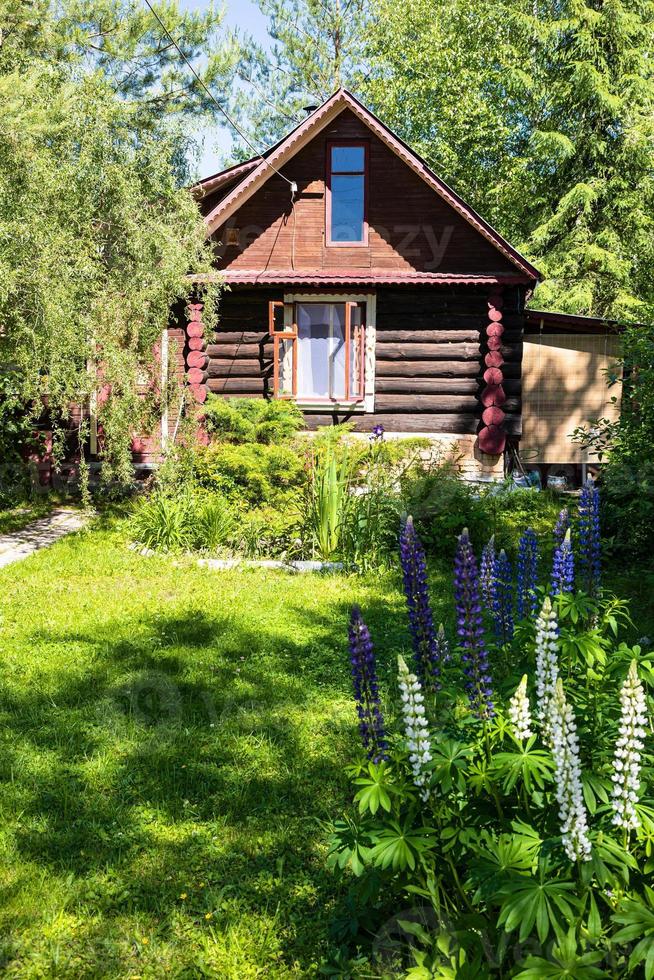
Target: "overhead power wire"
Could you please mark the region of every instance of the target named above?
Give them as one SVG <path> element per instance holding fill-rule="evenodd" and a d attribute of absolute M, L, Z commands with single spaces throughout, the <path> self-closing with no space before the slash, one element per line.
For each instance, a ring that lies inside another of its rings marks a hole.
<path fill-rule="evenodd" d="M 177 42 L 167 28 L 149 0 L 144 0 L 145 4 L 158 23 L 165 34 L 203 90 L 229 123 L 255 155 L 259 158 L 276 174 L 289 184 L 293 195 L 297 190 L 297 185 L 286 177 L 269 162 L 243 132 L 216 98 L 185 55 Z"/>

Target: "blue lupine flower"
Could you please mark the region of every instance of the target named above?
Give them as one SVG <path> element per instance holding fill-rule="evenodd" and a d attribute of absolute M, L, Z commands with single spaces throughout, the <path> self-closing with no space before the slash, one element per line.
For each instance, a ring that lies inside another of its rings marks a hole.
<path fill-rule="evenodd" d="M 494 534 L 484 547 L 482 553 L 480 567 L 480 582 L 482 598 L 487 609 L 492 612 L 493 604 L 493 581 L 495 569 L 495 562 L 496 558 L 494 540 Z"/>
<path fill-rule="evenodd" d="M 527 528 L 520 538 L 517 563 L 517 619 L 521 620 L 527 617 L 536 615 L 538 608 L 538 597 L 536 592 L 538 577 L 538 568 L 539 558 L 538 541 L 533 528 Z"/>
<path fill-rule="evenodd" d="M 352 674 L 361 739 L 371 761 L 378 763 L 387 759 L 387 743 L 385 737 L 384 723 L 381 709 L 374 651 L 369 631 L 361 615 L 360 609 L 356 605 L 352 610 L 349 628 L 349 645 Z"/>
<path fill-rule="evenodd" d="M 580 570 L 584 588 L 589 595 L 597 597 L 600 591 L 601 577 L 601 539 L 599 509 L 599 490 L 592 480 L 588 480 L 582 489 L 579 501 L 579 530 Z"/>
<path fill-rule="evenodd" d="M 481 719 L 489 719 L 494 712 L 492 683 L 488 660 L 488 652 L 485 645 L 479 589 L 479 575 L 476 560 L 466 528 L 459 537 L 455 561 L 454 588 L 457 617 L 457 631 L 462 652 L 463 667 L 466 680 L 466 687 L 472 708 Z"/>
<path fill-rule="evenodd" d="M 424 548 L 415 530 L 412 518 L 408 517 L 401 530 L 400 537 L 400 556 L 403 575 L 404 590 L 406 596 L 416 672 L 424 687 L 434 692 L 440 688 L 441 654 L 434 627 L 428 587 L 426 561 Z"/>
<path fill-rule="evenodd" d="M 555 596 L 560 594 L 573 592 L 575 578 L 574 555 L 571 542 L 571 533 L 569 528 L 560 546 L 555 550 L 553 562 L 551 589 L 551 594 Z"/>
<path fill-rule="evenodd" d="M 568 507 L 564 507 L 560 512 L 555 526 L 553 530 L 554 546 L 555 549 L 562 545 L 566 533 L 570 527 L 570 519 Z"/>
<path fill-rule="evenodd" d="M 493 618 L 496 636 L 500 643 L 507 643 L 511 641 L 514 632 L 513 609 L 513 578 L 511 564 L 504 550 L 501 550 L 495 562 L 492 589 L 492 606 Z"/>

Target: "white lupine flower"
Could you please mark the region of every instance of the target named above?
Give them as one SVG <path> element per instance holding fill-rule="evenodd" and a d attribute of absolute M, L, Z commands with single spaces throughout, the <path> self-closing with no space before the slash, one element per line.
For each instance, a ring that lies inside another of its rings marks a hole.
<path fill-rule="evenodd" d="M 429 798 L 430 792 L 428 785 L 429 777 L 428 764 L 431 760 L 431 740 L 428 723 L 425 714 L 424 699 L 420 682 L 415 674 L 411 673 L 401 655 L 398 659 L 399 675 L 399 683 L 402 705 L 402 712 L 414 783 L 420 791 L 421 798 L 425 801 Z"/>
<path fill-rule="evenodd" d="M 638 676 L 636 660 L 631 663 L 627 677 L 621 689 L 620 697 L 621 707 L 621 721 L 615 749 L 612 797 L 612 805 L 614 812 L 613 823 L 627 830 L 636 829 L 640 823 L 635 809 L 640 785 L 641 754 L 644 748 L 645 728 L 647 724 L 647 712 L 645 696 L 642 684 Z"/>
<path fill-rule="evenodd" d="M 536 672 L 537 716 L 542 728 L 543 739 L 549 746 L 551 742 L 551 734 L 549 730 L 550 704 L 551 700 L 554 696 L 558 677 L 558 663 L 559 635 L 557 618 L 549 596 L 546 597 L 536 622 Z"/>
<path fill-rule="evenodd" d="M 515 737 L 520 740 L 526 740 L 532 736 L 530 706 L 527 691 L 527 675 L 525 674 L 522 679 L 510 701 L 509 706 L 509 716 L 513 726 Z"/>
<path fill-rule="evenodd" d="M 573 711 L 566 699 L 561 678 L 556 683 L 554 694 L 549 703 L 548 729 L 550 734 L 550 745 L 555 764 L 556 797 L 559 807 L 562 840 L 565 851 L 570 860 L 590 860 L 591 845 L 588 835 L 587 815 L 582 793 L 582 783 L 577 734 Z"/>

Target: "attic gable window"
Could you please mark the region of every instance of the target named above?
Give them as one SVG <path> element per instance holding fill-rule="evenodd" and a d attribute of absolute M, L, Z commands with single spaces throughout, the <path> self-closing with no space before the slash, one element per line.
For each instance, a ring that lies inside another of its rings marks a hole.
<path fill-rule="evenodd" d="M 366 143 L 348 142 L 329 142 L 327 149 L 327 241 L 328 245 L 367 245 L 368 230 L 366 209 L 367 193 L 368 150 Z"/>

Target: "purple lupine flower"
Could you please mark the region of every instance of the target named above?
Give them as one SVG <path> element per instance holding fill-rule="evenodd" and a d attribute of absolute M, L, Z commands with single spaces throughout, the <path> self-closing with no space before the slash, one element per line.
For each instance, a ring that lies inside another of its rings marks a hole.
<path fill-rule="evenodd" d="M 406 596 L 416 672 L 424 687 L 434 692 L 440 689 L 440 679 L 441 663 L 439 645 L 435 632 L 428 588 L 425 552 L 410 515 L 403 524 L 400 534 L 400 556 L 403 575 L 404 592 Z"/>
<path fill-rule="evenodd" d="M 354 605 L 351 615 L 349 629 L 349 644 L 353 683 L 361 738 L 369 759 L 376 763 L 387 759 L 387 743 L 385 738 L 384 723 L 381 710 L 375 658 L 371 636 L 358 607 Z"/>
<path fill-rule="evenodd" d="M 599 490 L 592 480 L 588 480 L 582 489 L 579 501 L 580 570 L 585 590 L 590 595 L 596 598 L 599 593 L 601 580 L 601 542 L 599 508 Z"/>
<path fill-rule="evenodd" d="M 472 708 L 481 719 L 488 719 L 494 714 L 492 683 L 484 637 L 479 589 L 479 577 L 476 559 L 469 538 L 468 530 L 464 529 L 458 540 L 455 564 L 454 587 L 457 617 L 457 627 L 466 679 L 466 687 Z"/>
<path fill-rule="evenodd" d="M 571 532 L 569 527 L 561 544 L 554 552 L 551 587 L 551 594 L 555 596 L 560 594 L 573 592 L 575 576 L 574 557 L 571 541 Z"/>
<path fill-rule="evenodd" d="M 560 547 L 563 542 L 566 533 L 570 527 L 570 519 L 568 507 L 564 507 L 559 513 L 556 525 L 553 530 L 554 546 L 555 549 Z"/>
<path fill-rule="evenodd" d="M 499 643 L 509 643 L 513 637 L 514 628 L 513 613 L 513 577 L 511 564 L 503 548 L 497 557 L 495 562 L 492 589 L 492 611 L 496 636 Z"/>
<path fill-rule="evenodd" d="M 496 556 L 495 551 L 495 538 L 493 534 L 484 547 L 482 553 L 480 567 L 480 581 L 482 598 L 487 609 L 492 612 L 493 604 L 493 582 Z"/>
<path fill-rule="evenodd" d="M 517 563 L 517 619 L 521 620 L 527 617 L 536 615 L 538 608 L 538 600 L 537 591 L 539 553 L 537 536 L 532 528 L 527 528 L 520 538 Z"/>

